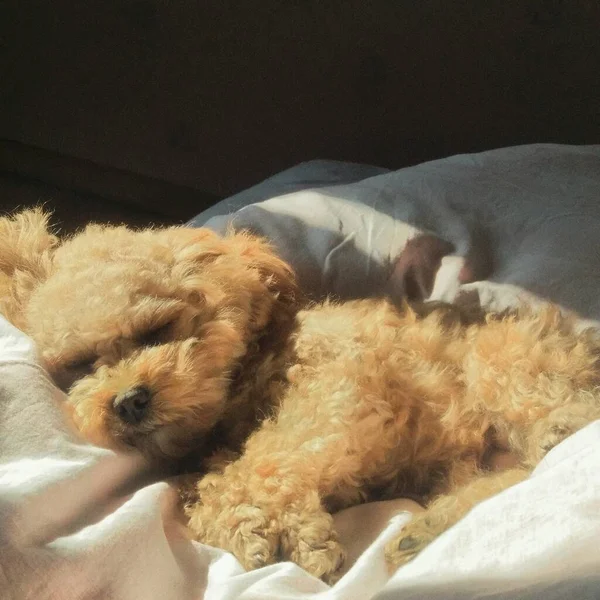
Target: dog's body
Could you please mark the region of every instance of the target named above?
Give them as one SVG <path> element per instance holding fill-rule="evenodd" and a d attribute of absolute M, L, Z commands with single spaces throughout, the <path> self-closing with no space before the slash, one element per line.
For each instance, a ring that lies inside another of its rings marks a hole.
<path fill-rule="evenodd" d="M 186 511 L 196 539 L 232 551 L 248 569 L 289 558 L 315 575 L 332 580 L 345 556 L 333 529 L 331 512 L 372 498 L 418 495 L 429 505 L 388 547 L 388 559 L 398 565 L 409 559 L 479 501 L 526 477 L 548 450 L 566 436 L 600 416 L 599 344 L 591 332 L 576 333 L 572 322 L 553 308 L 534 314 L 461 322 L 443 308 L 421 316 L 408 307 L 401 311 L 384 299 L 304 306 L 290 268 L 271 253 L 266 243 L 241 233 L 222 239 L 207 231 L 179 229 L 133 232 L 123 228 L 91 228 L 61 245 L 47 233 L 42 214 L 28 213 L 0 221 L 0 268 L 4 273 L 1 309 L 36 339 L 50 373 L 68 389 L 73 418 L 85 436 L 103 445 L 136 447 L 153 459 L 178 459 L 193 450 L 208 459 L 204 466 L 213 471 L 202 478 Z M 513 451 L 519 458 L 519 467 L 494 475 L 481 470 L 487 453 L 494 444 Z"/>

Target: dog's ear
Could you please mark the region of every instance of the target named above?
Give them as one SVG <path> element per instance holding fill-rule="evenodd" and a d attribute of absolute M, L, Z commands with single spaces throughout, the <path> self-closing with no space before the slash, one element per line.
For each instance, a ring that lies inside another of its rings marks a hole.
<path fill-rule="evenodd" d="M 252 330 L 260 330 L 270 323 L 280 324 L 289 323 L 303 303 L 303 297 L 298 286 L 294 271 L 287 263 L 278 257 L 268 242 L 247 232 L 229 231 L 223 238 L 208 229 L 184 228 L 163 229 L 163 235 L 167 235 L 176 246 L 175 263 L 174 269 L 179 269 L 183 275 L 177 278 L 193 293 L 197 290 L 208 291 L 214 282 L 216 295 L 225 293 L 224 302 L 236 305 L 250 315 L 250 325 Z"/>
<path fill-rule="evenodd" d="M 231 232 L 224 240 L 226 244 L 233 242 L 235 249 L 249 270 L 258 274 L 258 280 L 260 284 L 253 302 L 253 318 L 257 328 L 263 328 L 268 321 L 282 324 L 291 321 L 304 301 L 299 287 L 295 273 L 289 264 L 280 258 L 270 244 L 265 240 L 247 232 L 235 233 Z"/>
<path fill-rule="evenodd" d="M 53 250 L 59 241 L 51 232 L 48 224 L 50 215 L 39 208 L 22 211 L 14 215 L 0 218 L 0 312 L 18 327 L 24 327 L 22 313 L 30 295 L 37 285 L 46 279 L 51 269 Z"/>

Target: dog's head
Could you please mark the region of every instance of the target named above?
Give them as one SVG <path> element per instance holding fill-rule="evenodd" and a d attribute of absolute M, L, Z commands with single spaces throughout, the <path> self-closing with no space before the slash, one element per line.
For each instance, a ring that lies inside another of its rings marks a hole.
<path fill-rule="evenodd" d="M 291 320 L 297 310 L 298 294 L 295 277 L 288 265 L 275 256 L 265 242 L 244 233 L 233 233 L 223 238 L 205 229 L 172 228 L 140 231 L 119 227 L 92 226 L 61 244 L 47 232 L 45 215 L 38 212 L 2 220 L 0 227 L 13 232 L 0 245 L 0 256 L 8 257 L 2 262 L 4 311 L 34 338 L 50 375 L 68 392 L 73 419 L 87 439 L 104 446 L 134 446 L 153 458 L 175 458 L 198 446 L 220 418 L 226 406 L 230 380 L 252 344 L 270 327 L 278 327 Z"/>

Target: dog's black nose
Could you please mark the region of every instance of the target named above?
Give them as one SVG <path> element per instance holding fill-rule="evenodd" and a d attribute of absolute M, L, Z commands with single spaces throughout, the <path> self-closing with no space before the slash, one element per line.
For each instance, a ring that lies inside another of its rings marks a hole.
<path fill-rule="evenodd" d="M 129 424 L 135 425 L 140 423 L 145 417 L 149 409 L 151 397 L 150 391 L 143 387 L 137 387 L 126 391 L 116 396 L 113 402 L 113 406 L 120 419 Z"/>

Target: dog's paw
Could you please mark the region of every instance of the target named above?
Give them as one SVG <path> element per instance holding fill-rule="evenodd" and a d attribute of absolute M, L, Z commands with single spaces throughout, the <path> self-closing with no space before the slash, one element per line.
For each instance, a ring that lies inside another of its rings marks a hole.
<path fill-rule="evenodd" d="M 246 570 L 258 569 L 274 563 L 278 560 L 279 548 L 279 533 L 269 518 L 256 506 L 238 506 L 239 520 L 231 529 L 229 533 L 229 539 L 230 549 Z"/>
<path fill-rule="evenodd" d="M 309 573 L 321 579 L 327 583 L 332 584 L 339 579 L 340 571 L 345 559 L 345 552 L 333 531 L 307 527 L 303 530 L 294 535 L 294 544 L 289 553 L 289 558 Z"/>
<path fill-rule="evenodd" d="M 296 563 L 309 573 L 329 584 L 335 583 L 340 577 L 341 569 L 345 559 L 345 552 L 337 540 L 328 540 L 319 544 L 313 544 L 309 545 L 301 542 L 293 558 Z"/>
<path fill-rule="evenodd" d="M 401 566 L 413 559 L 415 557 L 444 531 L 446 527 L 444 520 L 436 518 L 435 515 L 425 513 L 414 517 L 402 530 L 399 535 L 386 545 L 385 552 L 386 560 L 391 564 L 395 566 Z"/>
<path fill-rule="evenodd" d="M 600 404 L 587 402 L 574 402 L 555 410 L 546 418 L 537 422 L 529 438 L 529 455 L 532 463 L 536 464 L 550 451 L 572 435 L 600 417 Z"/>
<path fill-rule="evenodd" d="M 540 448 L 543 454 L 547 453 L 573 433 L 572 429 L 565 426 L 555 425 L 550 427 L 541 438 L 539 442 Z"/>
<path fill-rule="evenodd" d="M 231 552 L 239 561 L 246 570 L 257 569 L 276 562 L 279 549 L 279 533 L 272 519 L 258 507 L 247 504 L 214 507 L 198 503 L 192 507 L 188 507 L 187 512 L 189 519 L 188 526 L 197 541 Z"/>
<path fill-rule="evenodd" d="M 197 503 L 185 509 L 189 520 L 188 525 L 197 541 L 231 552 L 247 570 L 257 569 L 280 560 L 291 560 L 311 574 L 329 583 L 334 582 L 338 577 L 345 555 L 333 528 L 333 520 L 330 514 L 323 510 L 317 492 L 290 502 L 288 497 L 280 498 L 276 494 L 266 495 L 262 489 L 253 492 L 247 485 L 232 477 L 232 468 L 223 475 L 217 474 L 208 475 L 198 484 L 199 498 Z"/>
<path fill-rule="evenodd" d="M 286 507 L 280 514 L 280 521 L 282 529 L 281 546 L 282 556 L 294 562 L 311 574 L 330 584 L 334 583 L 339 577 L 345 558 L 345 552 L 338 540 L 331 514 L 323 510 L 317 493 L 309 495 L 291 506 Z"/>

